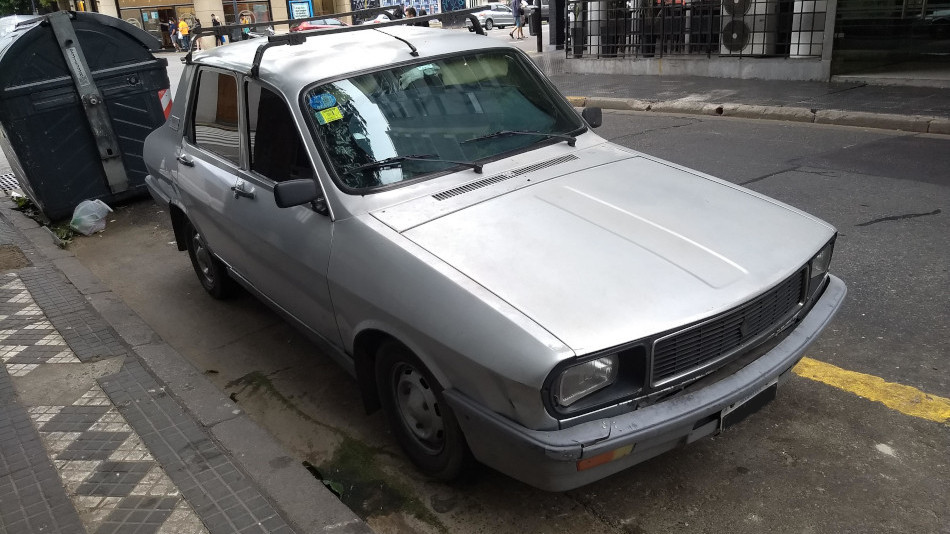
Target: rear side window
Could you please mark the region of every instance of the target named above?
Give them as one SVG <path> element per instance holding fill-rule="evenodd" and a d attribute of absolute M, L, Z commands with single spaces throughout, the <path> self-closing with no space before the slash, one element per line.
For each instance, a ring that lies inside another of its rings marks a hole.
<path fill-rule="evenodd" d="M 240 143 L 237 82 L 233 76 L 223 73 L 210 70 L 204 70 L 199 73 L 199 81 L 193 109 L 192 140 L 197 147 L 222 157 L 239 167 L 240 164 Z"/>
<path fill-rule="evenodd" d="M 248 145 L 250 149 L 250 169 L 275 182 L 301 178 L 314 178 L 307 153 L 288 105 L 280 95 L 256 82 L 250 80 L 247 84 Z"/>

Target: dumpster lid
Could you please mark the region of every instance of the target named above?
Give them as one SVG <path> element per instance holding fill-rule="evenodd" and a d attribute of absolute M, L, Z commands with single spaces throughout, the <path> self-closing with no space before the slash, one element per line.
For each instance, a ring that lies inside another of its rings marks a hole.
<path fill-rule="evenodd" d="M 71 17 L 74 17 L 76 21 L 85 22 L 93 22 L 115 28 L 128 34 L 149 49 L 153 51 L 160 50 L 162 45 L 161 41 L 144 30 L 125 21 L 114 17 L 94 12 L 70 12 Z"/>
<path fill-rule="evenodd" d="M 161 41 L 145 31 L 121 19 L 93 12 L 69 12 L 71 20 L 77 22 L 97 24 L 114 28 L 126 34 L 140 43 L 150 51 L 156 51 L 161 49 L 162 45 Z M 27 16 L 17 15 L 0 17 L 0 52 L 4 49 L 28 29 L 45 22 L 48 15 L 31 15 Z"/>

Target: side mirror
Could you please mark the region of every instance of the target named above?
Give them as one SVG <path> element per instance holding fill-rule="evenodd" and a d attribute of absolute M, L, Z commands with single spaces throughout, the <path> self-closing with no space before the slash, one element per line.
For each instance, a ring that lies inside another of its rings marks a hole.
<path fill-rule="evenodd" d="M 591 128 L 599 128 L 602 124 L 602 109 L 598 107 L 587 107 L 582 110 L 582 116 Z"/>
<path fill-rule="evenodd" d="M 291 207 L 324 200 L 320 196 L 315 180 L 311 179 L 295 179 L 277 183 L 274 187 L 274 196 L 276 205 L 281 208 Z"/>

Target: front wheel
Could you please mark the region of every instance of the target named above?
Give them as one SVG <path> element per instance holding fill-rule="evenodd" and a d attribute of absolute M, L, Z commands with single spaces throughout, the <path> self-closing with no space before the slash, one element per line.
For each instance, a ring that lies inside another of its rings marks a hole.
<path fill-rule="evenodd" d="M 234 290 L 234 283 L 228 274 L 225 266 L 211 252 L 204 238 L 190 222 L 186 222 L 186 229 L 187 249 L 194 269 L 204 289 L 213 297 L 217 299 L 224 299 L 232 295 Z"/>
<path fill-rule="evenodd" d="M 383 344 L 377 351 L 376 364 L 376 377 L 379 396 L 391 428 L 401 447 L 421 472 L 433 478 L 445 481 L 457 478 L 471 462 L 471 454 L 454 414 L 442 396 L 442 388 L 417 357 L 399 343 L 390 341 Z"/>
<path fill-rule="evenodd" d="M 493 23 L 492 19 L 487 19 L 485 22 L 485 29 L 487 30 L 491 30 L 493 27 Z"/>

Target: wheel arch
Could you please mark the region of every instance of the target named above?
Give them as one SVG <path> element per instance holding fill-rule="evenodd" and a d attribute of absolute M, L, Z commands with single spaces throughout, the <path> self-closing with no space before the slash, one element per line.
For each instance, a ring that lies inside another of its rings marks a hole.
<path fill-rule="evenodd" d="M 376 329 L 368 329 L 360 332 L 353 341 L 353 352 L 355 373 L 366 413 L 370 414 L 375 412 L 381 408 L 381 403 L 378 393 L 376 380 L 375 367 L 376 352 L 383 343 L 389 340 L 393 340 L 399 342 L 397 338 L 386 332 Z"/>
<path fill-rule="evenodd" d="M 448 387 L 447 378 L 433 363 L 431 358 L 397 335 L 376 327 L 368 327 L 358 333 L 354 339 L 353 352 L 354 367 L 357 381 L 365 409 L 368 414 L 376 411 L 381 407 L 378 392 L 375 367 L 377 351 L 382 344 L 388 341 L 392 341 L 399 344 L 416 357 L 436 379 L 442 387 Z"/>

